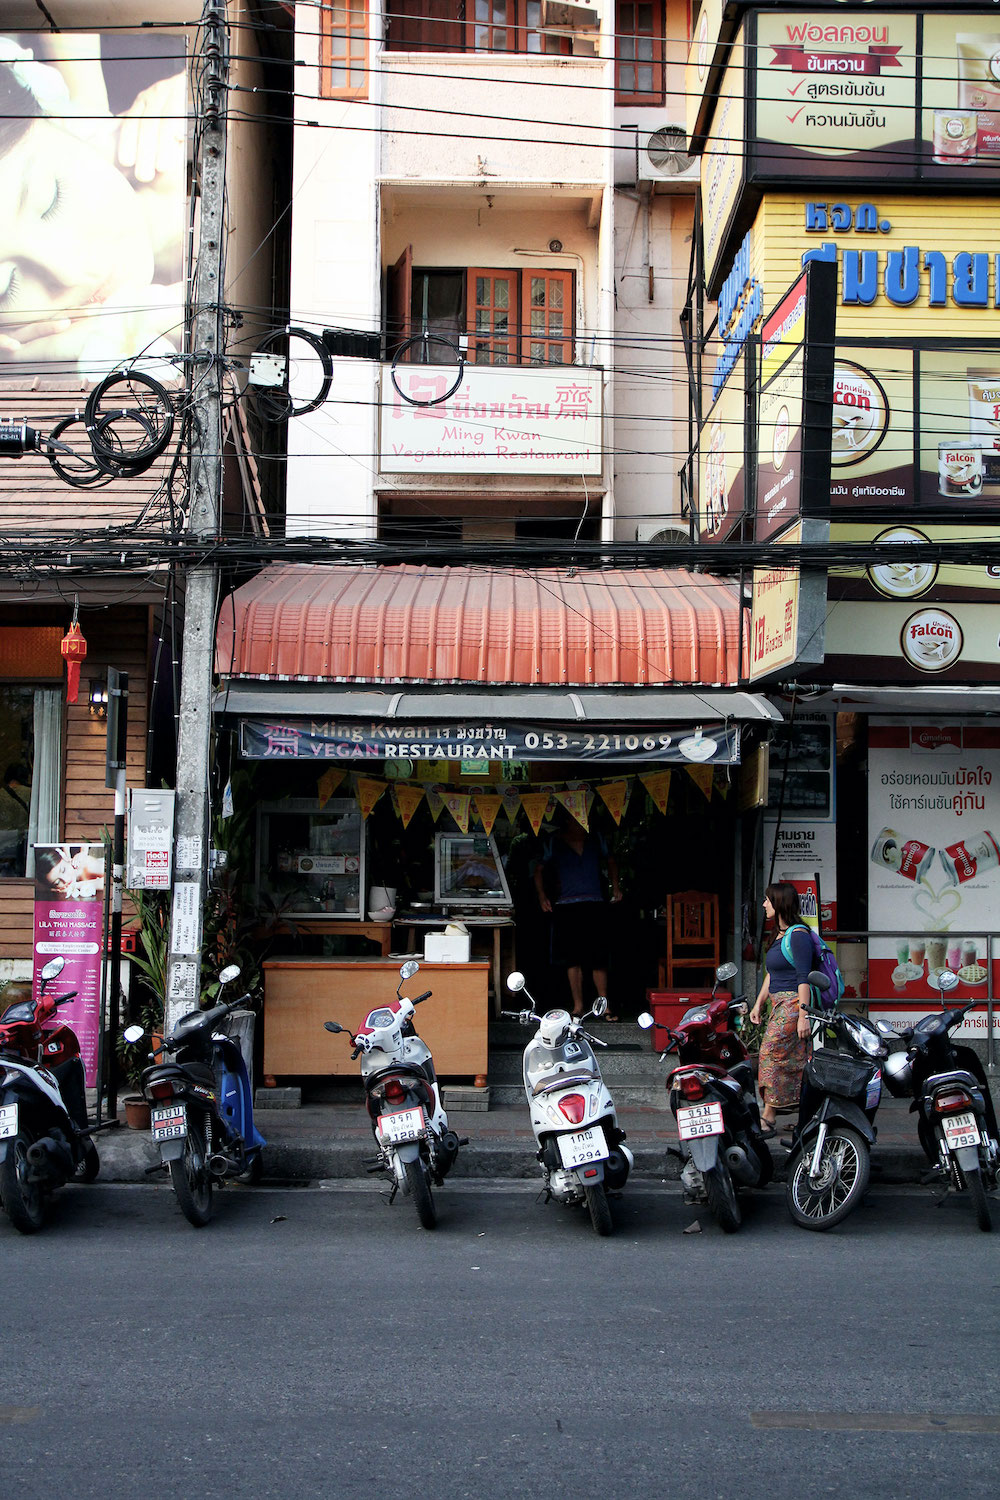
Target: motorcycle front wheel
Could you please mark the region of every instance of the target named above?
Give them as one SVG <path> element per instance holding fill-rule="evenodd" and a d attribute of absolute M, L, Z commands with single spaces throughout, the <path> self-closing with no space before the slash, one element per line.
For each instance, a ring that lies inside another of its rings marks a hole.
<path fill-rule="evenodd" d="M 870 1153 L 866 1143 L 857 1131 L 846 1125 L 838 1125 L 828 1129 L 816 1178 L 809 1178 L 813 1149 L 810 1143 L 798 1149 L 790 1161 L 786 1189 L 786 1201 L 793 1220 L 803 1228 L 822 1231 L 838 1225 L 858 1204 L 868 1187 L 870 1168 Z"/>
<path fill-rule="evenodd" d="M 609 1203 L 603 1183 L 585 1186 L 585 1196 L 593 1228 L 599 1236 L 605 1237 L 611 1234 L 613 1230 L 613 1225 Z"/>
<path fill-rule="evenodd" d="M 170 1160 L 169 1167 L 172 1186 L 183 1214 L 194 1227 L 204 1227 L 210 1221 L 212 1210 L 212 1181 L 206 1160 L 204 1131 L 201 1121 L 189 1118 L 182 1157 Z"/>
<path fill-rule="evenodd" d="M 725 1233 L 732 1233 L 738 1230 L 743 1220 L 736 1192 L 728 1166 L 721 1160 L 712 1168 L 707 1170 L 702 1174 L 709 1206 L 719 1225 Z"/>
<path fill-rule="evenodd" d="M 27 1180 L 27 1150 L 33 1143 L 32 1136 L 20 1130 L 10 1144 L 5 1161 L 0 1169 L 0 1199 L 11 1223 L 21 1234 L 32 1234 L 41 1229 L 44 1221 L 44 1192 L 40 1185 Z"/>
<path fill-rule="evenodd" d="M 408 1188 L 415 1205 L 419 1223 L 426 1229 L 433 1229 L 436 1225 L 437 1219 L 433 1196 L 426 1167 L 420 1159 L 405 1162 L 405 1170 Z"/>
<path fill-rule="evenodd" d="M 978 1227 L 982 1232 L 991 1232 L 993 1226 L 990 1206 L 987 1199 L 981 1171 L 977 1168 L 965 1172 L 964 1175 L 971 1199 Z"/>

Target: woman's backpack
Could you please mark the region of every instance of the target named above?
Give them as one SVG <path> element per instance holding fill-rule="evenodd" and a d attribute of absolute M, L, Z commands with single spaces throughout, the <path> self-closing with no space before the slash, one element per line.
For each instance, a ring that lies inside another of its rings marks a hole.
<path fill-rule="evenodd" d="M 821 1006 L 828 1009 L 834 1009 L 844 994 L 845 985 L 834 954 L 818 932 L 804 924 L 795 924 L 785 930 L 781 937 L 781 951 L 786 963 L 794 967 L 791 950 L 790 935 L 794 930 L 803 930 L 809 933 L 814 949 L 814 968 L 823 972 L 830 981 L 829 989 L 817 992 Z"/>

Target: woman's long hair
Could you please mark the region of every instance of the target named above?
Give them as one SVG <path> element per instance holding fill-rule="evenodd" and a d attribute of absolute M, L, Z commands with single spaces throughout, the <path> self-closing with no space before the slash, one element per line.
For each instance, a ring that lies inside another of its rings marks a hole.
<path fill-rule="evenodd" d="M 0 158 L 4 155 L 21 139 L 35 119 L 41 116 L 42 109 L 34 93 L 18 79 L 10 62 L 0 62 Z"/>
<path fill-rule="evenodd" d="M 772 906 L 780 926 L 785 927 L 801 922 L 802 918 L 798 893 L 794 885 L 787 881 L 780 881 L 767 885 L 765 895 Z"/>

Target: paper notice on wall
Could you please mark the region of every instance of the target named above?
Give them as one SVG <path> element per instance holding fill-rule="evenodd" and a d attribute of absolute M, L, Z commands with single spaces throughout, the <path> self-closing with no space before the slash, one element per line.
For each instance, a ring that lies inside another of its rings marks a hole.
<path fill-rule="evenodd" d="M 177 868 L 183 870 L 201 869 L 203 840 L 200 835 L 178 837 L 176 844 L 176 860 Z"/>
<path fill-rule="evenodd" d="M 199 954 L 201 935 L 200 885 L 197 881 L 175 883 L 171 919 L 171 954 Z"/>
<path fill-rule="evenodd" d="M 198 998 L 198 986 L 199 964 L 195 962 L 180 962 L 173 965 L 170 973 L 168 995 L 169 1001 L 186 1001 L 196 1002 Z"/>

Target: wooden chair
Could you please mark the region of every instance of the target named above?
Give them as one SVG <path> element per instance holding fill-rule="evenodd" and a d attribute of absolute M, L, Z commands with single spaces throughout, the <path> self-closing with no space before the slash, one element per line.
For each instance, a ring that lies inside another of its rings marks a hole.
<path fill-rule="evenodd" d="M 666 954 L 658 960 L 659 986 L 662 990 L 677 988 L 678 971 L 685 973 L 685 983 L 690 983 L 691 971 L 708 974 L 707 987 L 711 987 L 720 959 L 719 917 L 718 894 L 696 891 L 686 891 L 666 896 Z"/>

